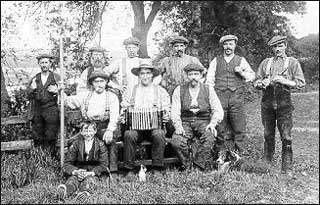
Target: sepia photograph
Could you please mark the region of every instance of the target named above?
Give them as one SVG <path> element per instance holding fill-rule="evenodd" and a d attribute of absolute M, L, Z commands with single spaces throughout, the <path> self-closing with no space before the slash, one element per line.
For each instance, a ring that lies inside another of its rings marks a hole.
<path fill-rule="evenodd" d="M 1 1 L 1 204 L 319 204 L 319 1 Z"/>

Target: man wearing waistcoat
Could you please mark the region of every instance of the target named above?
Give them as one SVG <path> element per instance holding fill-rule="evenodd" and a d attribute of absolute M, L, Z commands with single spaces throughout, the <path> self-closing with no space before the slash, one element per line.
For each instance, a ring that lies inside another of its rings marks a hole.
<path fill-rule="evenodd" d="M 207 168 L 208 163 L 210 159 L 211 149 L 213 146 L 215 141 L 216 131 L 215 127 L 223 118 L 223 110 L 219 100 L 212 86 L 207 85 L 200 82 L 204 68 L 198 64 L 193 63 L 185 66 L 184 70 L 188 78 L 188 82 L 177 87 L 174 91 L 172 98 L 171 118 L 175 127 L 175 131 L 172 137 L 172 146 L 176 151 L 180 159 L 182 164 L 181 168 L 182 170 L 186 168 L 188 163 L 191 159 L 189 157 L 189 143 L 193 144 L 197 141 L 197 148 L 193 154 L 194 158 L 193 163 L 195 167 L 203 171 Z"/>
<path fill-rule="evenodd" d="M 245 58 L 239 56 L 234 53 L 238 39 L 235 35 L 224 35 L 219 41 L 223 48 L 223 54 L 214 58 L 210 64 L 207 75 L 206 83 L 214 87 L 215 91 L 216 91 L 224 110 L 224 118 L 218 127 L 217 145 L 218 149 L 225 149 L 236 151 L 240 154 L 244 148 L 245 133 L 246 125 L 245 114 L 243 105 L 244 101 L 244 94 L 243 96 L 245 82 L 253 81 L 255 79 L 255 75 Z"/>
<path fill-rule="evenodd" d="M 175 88 L 182 83 L 184 83 L 188 80 L 183 70 L 186 65 L 190 63 L 194 63 L 198 64 L 202 66 L 202 65 L 198 58 L 196 57 L 185 54 L 185 51 L 189 43 L 187 39 L 182 36 L 175 35 L 171 37 L 170 44 L 172 48 L 172 55 L 168 57 L 163 58 L 160 62 L 158 68 L 160 69 L 162 77 L 160 84 L 162 86 L 166 89 L 171 98 Z M 166 137 L 171 138 L 174 131 L 174 128 L 172 124 L 171 119 L 166 125 L 167 132 Z"/>
<path fill-rule="evenodd" d="M 39 145 L 43 146 L 48 149 L 54 157 L 56 153 L 55 146 L 57 138 L 56 134 L 57 134 L 59 127 L 59 112 L 57 102 L 57 94 L 53 91 L 58 88 L 57 84 L 60 79 L 59 75 L 50 71 L 54 57 L 54 56 L 46 54 L 41 55 L 37 56 L 38 63 L 41 68 L 41 72 L 37 74 L 30 82 L 28 88 L 28 98 L 32 101 L 33 105 L 31 121 L 32 121 L 33 134 L 33 138 L 36 146 Z"/>
<path fill-rule="evenodd" d="M 104 48 L 100 47 L 93 47 L 89 50 L 90 60 L 90 64 L 81 74 L 79 82 L 77 86 L 77 94 L 83 91 L 85 91 L 90 87 L 88 79 L 93 71 L 101 70 L 104 71 L 107 69 L 105 63 L 106 58 L 105 55 L 106 50 Z"/>
<path fill-rule="evenodd" d="M 291 131 L 292 127 L 292 115 L 293 107 L 291 99 L 291 89 L 294 88 L 302 89 L 305 85 L 305 80 L 299 61 L 293 57 L 288 57 L 285 53 L 287 46 L 286 36 L 277 35 L 271 38 L 268 44 L 271 48 L 274 54 L 272 58 L 267 58 L 261 62 L 257 74 L 257 79 L 255 83 L 256 88 L 264 90 L 261 103 L 261 109 L 262 121 L 264 128 L 264 158 L 268 163 L 272 162 L 275 149 L 275 128 L 278 127 L 282 143 L 282 164 L 281 171 L 290 175 L 292 175 L 292 160 L 293 156 Z"/>
<path fill-rule="evenodd" d="M 76 95 L 72 96 L 65 96 L 65 105 L 70 108 L 73 109 L 79 108 L 83 117 L 85 121 L 94 121 L 97 125 L 97 132 L 96 134 L 99 139 L 104 141 L 108 145 L 110 161 L 110 171 L 117 171 L 117 148 L 115 144 L 116 140 L 113 133 L 116 129 L 119 115 L 119 101 L 117 96 L 112 92 L 105 89 L 109 79 L 109 76 L 104 72 L 100 70 L 96 71 L 93 71 L 88 79 L 88 81 L 90 88 Z"/>

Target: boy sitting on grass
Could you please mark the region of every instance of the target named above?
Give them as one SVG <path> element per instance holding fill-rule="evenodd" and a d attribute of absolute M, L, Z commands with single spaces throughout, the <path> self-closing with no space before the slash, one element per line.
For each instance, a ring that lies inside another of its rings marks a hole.
<path fill-rule="evenodd" d="M 79 189 L 79 192 L 76 197 L 76 201 L 83 202 L 88 199 L 88 198 L 94 189 L 95 191 L 98 178 L 103 173 L 108 171 L 108 154 L 107 149 L 103 141 L 99 140 L 95 135 L 97 131 L 96 123 L 92 122 L 83 122 L 81 126 L 81 135 L 73 142 L 66 155 L 63 167 L 63 171 L 67 176 L 67 180 L 65 184 L 60 184 L 57 191 L 58 199 L 63 199 L 67 196 L 69 196 L 75 192 Z"/>

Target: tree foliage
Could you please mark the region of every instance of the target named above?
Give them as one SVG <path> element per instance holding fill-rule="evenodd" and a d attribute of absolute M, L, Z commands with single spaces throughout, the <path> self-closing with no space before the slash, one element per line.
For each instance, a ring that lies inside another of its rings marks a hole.
<path fill-rule="evenodd" d="M 290 43 L 294 38 L 291 33 L 287 18 L 279 14 L 284 12 L 302 14 L 305 12 L 305 2 L 295 1 L 200 1 L 195 3 L 191 1 L 171 1 L 164 4 L 160 12 L 160 18 L 162 21 L 165 29 L 170 29 L 174 32 L 187 37 L 191 42 L 190 46 L 197 48 L 198 52 L 194 52 L 199 55 L 200 60 L 206 64 L 222 51 L 219 40 L 224 34 L 233 34 L 239 37 L 238 47 L 236 51 L 247 58 L 255 71 L 261 61 L 271 53 L 267 46 L 267 42 L 275 33 L 287 35 Z M 289 56 L 293 51 L 289 50 Z"/>

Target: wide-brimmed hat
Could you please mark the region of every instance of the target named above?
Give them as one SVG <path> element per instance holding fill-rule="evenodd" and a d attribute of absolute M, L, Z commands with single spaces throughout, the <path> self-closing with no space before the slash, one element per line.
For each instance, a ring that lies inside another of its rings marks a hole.
<path fill-rule="evenodd" d="M 104 78 L 107 82 L 109 79 L 109 75 L 103 71 L 99 70 L 95 70 L 97 71 L 93 71 L 89 77 L 88 80 L 89 84 L 91 84 L 91 83 L 95 78 L 99 77 Z"/>
<path fill-rule="evenodd" d="M 56 57 L 50 54 L 40 54 L 36 57 L 38 61 L 43 58 L 46 58 L 53 59 Z"/>
<path fill-rule="evenodd" d="M 268 42 L 268 46 L 270 46 L 270 47 L 277 44 L 284 42 L 286 42 L 287 37 L 286 36 L 276 35 L 277 36 L 273 36 Z"/>
<path fill-rule="evenodd" d="M 172 45 L 176 43 L 183 43 L 187 45 L 188 43 L 189 45 L 189 42 L 185 37 L 181 36 L 173 36 L 170 41 L 171 46 Z"/>
<path fill-rule="evenodd" d="M 183 69 L 186 73 L 190 71 L 198 71 L 203 72 L 205 70 L 204 67 L 198 64 L 194 63 L 189 63 L 191 64 L 187 64 Z"/>
<path fill-rule="evenodd" d="M 139 46 L 140 44 L 140 42 L 138 38 L 134 37 L 130 37 L 128 38 L 123 41 L 123 45 L 133 44 Z"/>
<path fill-rule="evenodd" d="M 153 74 L 153 77 L 155 77 L 159 75 L 160 74 L 160 70 L 156 68 L 156 67 L 149 63 L 143 63 L 138 67 L 132 68 L 131 72 L 135 75 L 138 76 L 140 71 L 142 68 L 151 69 Z"/>
<path fill-rule="evenodd" d="M 225 41 L 230 40 L 235 40 L 237 43 L 238 39 L 237 36 L 233 35 L 224 35 L 226 36 L 222 36 L 219 41 L 220 44 L 223 44 Z"/>
<path fill-rule="evenodd" d="M 94 51 L 103 53 L 106 52 L 106 49 L 102 48 L 104 47 L 96 46 L 98 47 L 93 47 L 89 49 L 89 52 L 93 52 Z"/>

